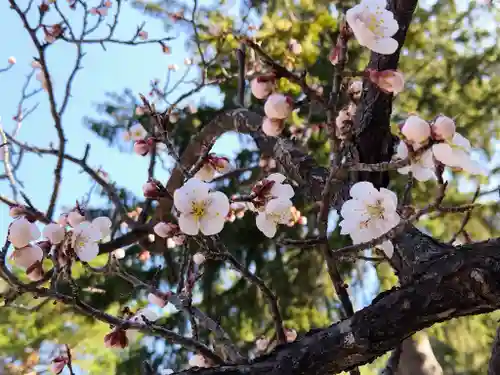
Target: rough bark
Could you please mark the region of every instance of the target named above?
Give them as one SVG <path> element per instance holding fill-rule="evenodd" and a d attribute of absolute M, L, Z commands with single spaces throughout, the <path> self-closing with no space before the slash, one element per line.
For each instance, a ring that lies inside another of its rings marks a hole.
<path fill-rule="evenodd" d="M 424 333 L 419 333 L 418 338 L 412 337 L 405 340 L 402 345 L 401 357 L 396 375 L 443 375 L 443 371 L 433 352 L 428 336 Z"/>
<path fill-rule="evenodd" d="M 500 306 L 500 238 L 447 251 L 434 259 L 419 264 L 415 269 L 412 281 L 402 286 L 380 294 L 371 305 L 355 313 L 354 316 L 324 329 L 311 331 L 299 341 L 276 348 L 273 352 L 250 363 L 223 366 L 206 369 L 189 369 L 181 374 L 222 375 L 284 375 L 306 374 L 324 375 L 346 371 L 369 362 L 388 351 L 394 349 L 403 340 L 417 332 L 439 322 L 462 316 L 491 312 Z"/>

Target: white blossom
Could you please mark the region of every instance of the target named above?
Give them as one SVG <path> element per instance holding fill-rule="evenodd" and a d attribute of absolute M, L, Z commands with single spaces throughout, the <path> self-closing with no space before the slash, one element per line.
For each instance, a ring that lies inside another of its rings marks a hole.
<path fill-rule="evenodd" d="M 435 179 L 436 177 L 434 172 L 435 164 L 433 158 L 432 150 L 428 150 L 411 160 L 409 165 L 398 169 L 399 174 L 407 174 L 411 171 L 414 178 L 419 181 L 427 181 L 431 179 Z M 404 141 L 402 141 L 398 144 L 395 157 L 401 159 L 406 159 L 409 155 L 408 151 L 408 147 Z"/>
<path fill-rule="evenodd" d="M 291 208 L 293 205 L 292 201 L 288 199 L 279 198 L 270 200 L 265 206 L 264 212 L 260 212 L 256 218 L 256 224 L 258 229 L 266 236 L 270 238 L 274 237 L 276 235 L 277 229 L 278 224 L 288 224 L 292 217 Z"/>
<path fill-rule="evenodd" d="M 297 337 L 297 333 L 296 330 L 292 329 L 285 329 L 285 335 L 288 343 L 289 342 L 293 342 L 295 341 Z"/>
<path fill-rule="evenodd" d="M 85 217 L 78 212 L 76 211 L 72 211 L 68 213 L 67 217 L 67 221 L 70 226 L 74 228 L 77 226 L 81 223 L 85 221 Z"/>
<path fill-rule="evenodd" d="M 118 248 L 112 252 L 113 256 L 117 259 L 123 259 L 125 257 L 126 253 L 124 249 L 122 248 Z"/>
<path fill-rule="evenodd" d="M 366 242 L 381 236 L 398 225 L 401 219 L 396 211 L 397 205 L 397 197 L 395 193 L 385 188 L 378 190 L 369 182 L 363 181 L 355 184 L 351 187 L 350 192 L 352 199 L 346 201 L 343 205 L 340 213 L 343 219 L 339 224 L 341 228 L 341 234 L 349 234 L 354 244 Z M 393 256 L 393 244 L 389 241 L 384 241 L 380 246 L 389 258 Z"/>
<path fill-rule="evenodd" d="M 61 243 L 64 239 L 65 235 L 65 229 L 61 225 L 53 223 L 52 223 L 45 226 L 42 232 L 43 236 L 43 237 L 47 238 L 49 242 L 53 244 L 57 244 Z"/>
<path fill-rule="evenodd" d="M 226 195 L 221 192 L 209 192 L 209 185 L 195 178 L 191 178 L 183 186 L 174 192 L 174 204 L 176 208 L 180 213 L 178 220 L 180 230 L 187 235 L 197 235 L 200 230 L 205 235 L 213 235 L 222 231 L 225 223 L 225 218 L 229 211 L 230 204 Z"/>
<path fill-rule="evenodd" d="M 146 320 L 152 322 L 156 321 L 159 317 L 157 313 L 156 314 L 153 310 L 146 308 L 137 311 L 135 315 L 129 319 L 132 323 L 138 323 L 147 324 Z"/>
<path fill-rule="evenodd" d="M 217 172 L 221 174 L 226 173 L 230 170 L 231 166 L 228 157 L 220 157 L 213 154 L 209 154 L 207 158 L 200 170 L 196 173 L 195 177 L 203 181 L 207 182 L 211 182 Z"/>
<path fill-rule="evenodd" d="M 360 44 L 379 54 L 384 54 L 388 55 L 394 53 L 398 47 L 398 42 L 392 36 L 397 32 L 399 27 L 393 13 L 385 9 L 387 4 L 385 0 L 362 0 L 361 3 L 346 11 L 346 19 L 356 38 Z"/>
<path fill-rule="evenodd" d="M 471 159 L 471 144 L 467 139 L 458 133 L 455 133 L 451 141 L 436 144 L 432 146 L 432 151 L 436 159 L 445 165 L 455 168 L 459 168 L 471 174 L 487 175 L 487 172 L 478 162 Z"/>
<path fill-rule="evenodd" d="M 152 304 L 153 304 L 162 308 L 167 304 L 167 301 L 163 298 L 160 296 L 154 293 L 149 293 L 148 296 L 148 301 Z"/>
<path fill-rule="evenodd" d="M 293 108 L 293 102 L 291 98 L 281 94 L 276 93 L 269 96 L 266 101 L 264 108 L 265 113 L 268 118 L 273 119 L 286 119 L 290 114 Z"/>
<path fill-rule="evenodd" d="M 269 340 L 265 338 L 258 338 L 260 339 L 256 340 L 256 347 L 258 351 L 262 352 L 266 350 L 269 345 Z"/>
<path fill-rule="evenodd" d="M 131 140 L 135 141 L 143 139 L 147 136 L 147 132 L 146 131 L 141 124 L 136 124 L 132 126 L 131 126 L 129 130 L 129 132 Z"/>
<path fill-rule="evenodd" d="M 72 246 L 75 252 L 79 259 L 83 261 L 88 262 L 95 258 L 98 255 L 99 251 L 98 241 L 100 241 L 102 237 L 100 230 L 91 224 L 90 222 L 84 221 L 79 224 L 73 229 L 72 240 Z"/>
<path fill-rule="evenodd" d="M 14 247 L 18 248 L 22 248 L 28 245 L 32 241 L 37 240 L 41 234 L 38 228 L 35 223 L 32 223 L 24 217 L 21 217 L 13 222 L 10 226 L 8 238 Z"/>
<path fill-rule="evenodd" d="M 285 124 L 283 120 L 277 119 L 273 119 L 266 117 L 264 117 L 262 125 L 262 132 L 268 136 L 276 137 L 279 136 L 282 132 L 284 128 Z"/>
<path fill-rule="evenodd" d="M 96 228 L 101 234 L 101 238 L 99 239 L 103 239 L 105 238 L 111 234 L 111 228 L 112 224 L 111 220 L 107 217 L 101 216 L 103 217 L 98 217 L 93 220 L 92 222 L 92 226 Z"/>
<path fill-rule="evenodd" d="M 427 141 L 431 135 L 431 129 L 429 124 L 424 120 L 417 116 L 413 115 L 407 119 L 401 129 L 402 133 L 408 141 L 414 143 L 416 147 L 413 149 L 417 149 L 419 145 L 420 145 Z"/>
<path fill-rule="evenodd" d="M 200 265 L 204 263 L 206 259 L 204 255 L 201 253 L 199 252 L 193 255 L 193 260 L 195 264 Z"/>
<path fill-rule="evenodd" d="M 44 256 L 44 252 L 40 247 L 36 245 L 31 244 L 25 247 L 16 249 L 12 254 L 12 259 L 15 265 L 24 269 L 27 269 L 37 262 L 42 260 Z"/>

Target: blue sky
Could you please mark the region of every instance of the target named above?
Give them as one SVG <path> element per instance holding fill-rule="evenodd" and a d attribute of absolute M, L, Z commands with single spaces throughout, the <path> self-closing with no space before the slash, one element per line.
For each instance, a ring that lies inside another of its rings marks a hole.
<path fill-rule="evenodd" d="M 117 38 L 128 39 L 135 33 L 136 26 L 144 19 L 150 39 L 172 36 L 177 38 L 168 44 L 172 50 L 172 55 L 163 54 L 158 44 L 128 46 L 107 44 L 105 52 L 98 44 L 85 47 L 87 53 L 83 61 L 83 68 L 74 81 L 72 98 L 63 119 L 63 126 L 66 133 L 68 153 L 81 158 L 86 144 L 91 144 L 89 163 L 93 168 L 101 167 L 110 174 L 111 179 L 139 194 L 147 176 L 147 158 L 142 158 L 132 153 L 120 152 L 115 148 L 111 148 L 83 125 L 83 117 L 96 115 L 95 104 L 105 101 L 105 92 L 120 92 L 125 88 L 130 88 L 134 94 L 142 93 L 147 94 L 150 80 L 154 78 L 164 79 L 169 64 L 177 64 L 180 68 L 172 77 L 180 77 L 184 71 L 184 58 L 189 57 L 184 47 L 185 35 L 179 32 L 166 34 L 162 21 L 142 16 L 137 10 L 125 5 L 117 31 Z M 0 2 L 0 14 L 4 15 L 0 28 L 1 35 L 16 35 L 16 38 L 3 38 L 0 50 L 0 69 L 7 65 L 8 56 L 15 56 L 18 62 L 7 72 L 0 74 L 0 86 L 4 94 L 0 106 L 0 114 L 4 129 L 10 133 L 17 124 L 11 119 L 16 112 L 21 90 L 26 75 L 31 72 L 30 64 L 36 52 L 28 35 L 23 29 L 19 18 L 6 2 Z M 46 210 L 53 184 L 53 169 L 57 158 L 49 156 L 26 155 L 18 176 L 25 186 L 24 190 L 38 209 Z M 46 148 L 52 141 L 57 146 L 57 139 L 49 109 L 46 92 L 40 92 L 26 107 L 39 103 L 38 109 L 23 122 L 17 140 Z M 48 65 L 59 101 L 64 88 L 64 83 L 74 60 L 74 47 L 58 41 L 48 50 Z M 62 187 L 58 207 L 72 204 L 89 190 L 89 179 L 76 166 L 65 162 Z M 205 89 L 201 94 L 184 103 L 195 103 L 200 99 L 215 105 L 221 98 L 216 89 Z M 0 204 L 0 236 L 5 236 L 5 228 L 10 220 L 6 206 Z M 226 137 L 216 147 L 227 149 L 236 146 L 234 137 Z M 1 180 L 0 185 L 0 194 L 10 196 L 11 190 L 6 180 Z M 78 25 L 79 19 L 69 12 L 71 21 Z M 169 99 L 174 99 L 185 91 L 180 89 Z M 34 78 L 31 87 L 36 88 L 40 85 Z M 167 177 L 165 173 L 161 177 Z"/>

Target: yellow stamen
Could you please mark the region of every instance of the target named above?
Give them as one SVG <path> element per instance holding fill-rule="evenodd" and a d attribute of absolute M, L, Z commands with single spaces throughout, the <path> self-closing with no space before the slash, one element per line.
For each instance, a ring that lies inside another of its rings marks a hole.
<path fill-rule="evenodd" d="M 205 206 L 205 202 L 192 202 L 192 214 L 198 219 L 199 219 L 205 215 L 206 208 Z"/>

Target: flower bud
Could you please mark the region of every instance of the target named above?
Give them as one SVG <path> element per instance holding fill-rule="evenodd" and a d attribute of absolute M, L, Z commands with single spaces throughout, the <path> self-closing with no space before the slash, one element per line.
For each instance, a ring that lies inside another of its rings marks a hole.
<path fill-rule="evenodd" d="M 441 140 L 452 139 L 455 134 L 456 126 L 454 121 L 450 118 L 443 115 L 439 115 L 435 120 L 431 127 L 432 133 L 432 137 L 437 140 Z"/>
<path fill-rule="evenodd" d="M 156 234 L 157 235 L 162 238 L 172 237 L 174 233 L 178 233 L 179 229 L 180 228 L 176 225 L 171 223 L 160 222 L 155 225 L 153 229 Z"/>
<path fill-rule="evenodd" d="M 400 72 L 396 70 L 391 70 L 377 71 L 373 69 L 368 69 L 368 76 L 371 81 L 382 91 L 386 93 L 392 93 L 395 95 L 404 90 L 404 75 Z"/>
<path fill-rule="evenodd" d="M 147 40 L 148 38 L 148 32 L 144 31 L 140 31 L 138 34 L 138 37 L 142 40 Z"/>
<path fill-rule="evenodd" d="M 431 134 L 431 129 L 428 123 L 424 120 L 417 116 L 413 115 L 406 120 L 401 129 L 401 131 L 405 138 L 412 143 L 421 144 L 428 140 Z"/>
<path fill-rule="evenodd" d="M 139 155 L 142 156 L 146 156 L 150 151 L 150 147 L 149 143 L 145 140 L 138 140 L 134 142 L 134 152 Z"/>
<path fill-rule="evenodd" d="M 284 128 L 285 124 L 283 120 L 277 119 L 272 119 L 268 117 L 265 117 L 263 121 L 262 127 L 262 131 L 268 136 L 276 137 L 280 135 L 282 132 Z"/>
<path fill-rule="evenodd" d="M 289 116 L 292 111 L 293 107 L 293 101 L 290 97 L 280 94 L 273 94 L 268 97 L 264 107 L 265 115 L 271 119 L 285 119 Z"/>
<path fill-rule="evenodd" d="M 146 198 L 155 199 L 159 198 L 163 195 L 163 191 L 164 189 L 160 182 L 155 180 L 150 180 L 143 185 L 143 193 Z"/>
<path fill-rule="evenodd" d="M 9 228 L 9 233 L 8 238 L 14 247 L 19 248 L 23 248 L 27 246 L 30 242 L 35 240 L 39 238 L 41 234 L 36 224 L 31 222 L 24 217 L 21 217 L 12 223 Z"/>
<path fill-rule="evenodd" d="M 275 87 L 275 80 L 274 76 L 260 76 L 255 78 L 251 82 L 251 90 L 253 95 L 258 99 L 263 99 L 269 96 L 273 91 Z"/>
<path fill-rule="evenodd" d="M 8 63 L 11 65 L 17 64 L 16 63 L 16 58 L 14 56 L 10 56 L 8 59 Z"/>

